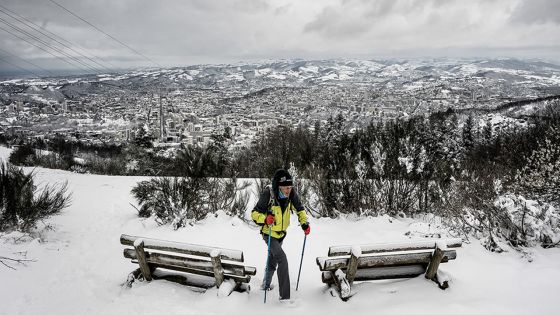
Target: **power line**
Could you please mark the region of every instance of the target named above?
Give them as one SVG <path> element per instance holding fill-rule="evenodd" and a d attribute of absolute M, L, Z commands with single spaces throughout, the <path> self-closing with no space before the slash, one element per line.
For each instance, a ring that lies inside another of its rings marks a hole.
<path fill-rule="evenodd" d="M 78 51 L 73 48 L 74 44 L 68 41 L 54 33 L 44 29 L 40 26 L 26 18 L 5 7 L 0 4 L 0 12 L 1 12 L 9 16 L 13 19 L 16 20 L 31 29 L 67 48 L 81 57 L 89 60 L 95 64 L 103 68 L 108 71 L 113 71 L 113 70 L 100 63 L 88 56 Z M 92 56 L 109 64 L 111 64 L 96 56 Z M 65 42 L 64 43 L 56 39 L 57 38 Z M 48 35 L 51 34 L 52 36 Z"/>
<path fill-rule="evenodd" d="M 128 49 L 138 55 L 142 57 L 148 61 L 158 66 L 158 67 L 162 67 L 161 65 L 139 52 L 133 48 L 114 37 L 100 29 L 94 25 L 83 18 L 74 13 L 60 4 L 53 0 L 48 0 L 67 12 L 85 23 L 89 25 L 98 31 L 102 33 Z"/>
<path fill-rule="evenodd" d="M 3 30 L 13 36 L 34 46 L 42 50 L 56 58 L 80 70 L 84 70 L 82 68 L 77 66 L 69 61 L 68 60 L 56 55 L 42 47 L 32 42 L 25 38 L 23 38 L 4 28 L 0 26 L 0 29 Z"/>
<path fill-rule="evenodd" d="M 75 57 L 65 52 L 61 49 L 52 45 L 38 37 L 26 31 L 20 27 L 0 17 L 0 22 L 1 22 L 8 26 L 12 29 L 20 33 L 50 49 L 60 54 L 89 69 L 95 71 L 93 72 L 98 72 L 98 70 Z"/>
<path fill-rule="evenodd" d="M 51 75 L 55 75 L 53 73 L 46 69 L 30 61 L 24 59 L 3 49 L 0 49 L 0 51 L 4 52 L 4 53 L 22 61 L 35 67 Z"/>
<path fill-rule="evenodd" d="M 40 43 L 46 47 L 53 50 L 62 55 L 89 69 L 95 72 L 99 72 L 99 70 L 93 67 L 73 56 L 65 52 L 59 48 L 54 46 L 38 37 L 11 23 L 0 17 L 0 22 L 2 22 L 6 25 L 22 34 L 26 35 L 28 37 Z"/>
<path fill-rule="evenodd" d="M 30 70 L 19 66 L 13 63 L 12 63 L 5 59 L 0 56 L 0 61 L 4 61 L 3 62 L 8 64 L 14 67 L 18 68 L 22 70 L 30 73 L 38 77 L 42 77 L 41 76 L 34 72 Z"/>

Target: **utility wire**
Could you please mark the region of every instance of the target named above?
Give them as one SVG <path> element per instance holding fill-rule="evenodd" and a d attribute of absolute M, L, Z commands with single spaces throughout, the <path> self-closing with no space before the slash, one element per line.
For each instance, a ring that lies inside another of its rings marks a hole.
<path fill-rule="evenodd" d="M 26 72 L 28 72 L 36 76 L 37 77 L 42 77 L 36 73 L 35 72 L 25 68 L 19 66 L 15 64 L 10 62 L 4 58 L 0 56 L 0 61 L 4 61 L 3 62 L 8 64 L 12 66 L 20 69 Z"/>
<path fill-rule="evenodd" d="M 57 35 L 56 34 L 45 29 L 35 23 L 24 17 L 7 8 L 0 4 L 0 12 L 1 12 L 9 16 L 13 19 L 23 24 L 29 28 L 37 32 L 59 44 L 75 53 L 81 57 L 86 59 L 110 72 L 114 71 L 114 69 L 111 69 L 93 59 L 85 54 L 78 51 L 73 48 L 74 44 Z M 105 62 L 111 64 L 96 56 L 92 57 Z M 114 65 L 110 65 L 114 67 Z M 62 40 L 63 42 L 59 41 Z"/>
<path fill-rule="evenodd" d="M 0 49 L 0 51 L 4 52 L 5 54 L 9 55 L 14 58 L 18 59 L 39 69 L 47 73 L 52 76 L 54 76 L 54 74 L 48 70 L 32 62 L 19 57 L 20 56 L 18 56 L 3 49 Z"/>
<path fill-rule="evenodd" d="M 133 48 L 114 37 L 97 27 L 83 18 L 79 16 L 60 4 L 53 0 L 48 0 L 67 12 L 85 23 L 89 25 L 98 31 L 102 33 L 128 49 L 138 55 L 150 62 L 161 68 L 162 66 L 159 64 Z"/>
<path fill-rule="evenodd" d="M 36 41 L 40 43 L 46 47 L 57 52 L 62 55 L 87 68 L 95 72 L 100 72 L 99 70 L 91 66 L 77 58 L 56 47 L 36 36 L 30 33 L 8 21 L 0 17 L 0 22 L 2 22 L 6 25 L 22 34 L 23 34 Z"/>
<path fill-rule="evenodd" d="M 0 26 L 0 29 L 3 30 L 8 33 L 15 37 L 32 45 L 42 50 L 56 58 L 80 70 L 81 71 L 83 71 L 83 68 L 77 66 L 69 61 L 68 60 L 56 55 L 42 47 L 32 42 L 25 38 L 20 37 L 19 35 L 15 34 L 9 30 L 6 29 Z"/>

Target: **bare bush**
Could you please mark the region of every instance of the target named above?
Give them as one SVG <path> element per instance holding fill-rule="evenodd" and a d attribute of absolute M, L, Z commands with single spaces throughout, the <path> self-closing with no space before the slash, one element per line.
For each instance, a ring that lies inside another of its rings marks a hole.
<path fill-rule="evenodd" d="M 249 185 L 249 183 L 242 183 L 240 186 L 238 178 L 213 178 L 208 180 L 208 186 L 207 190 L 208 196 L 209 211 L 214 213 L 220 210 L 224 211 L 229 215 L 243 218 L 248 195 L 245 191 Z"/>
<path fill-rule="evenodd" d="M 175 230 L 190 223 L 204 219 L 208 213 L 213 213 L 222 210 L 231 215 L 242 216 L 242 209 L 243 195 L 238 196 L 238 193 L 245 190 L 247 185 L 238 186 L 237 179 L 233 178 L 181 177 L 160 177 L 138 183 L 131 191 L 140 206 L 138 210 L 140 217 L 149 217 L 153 216 L 158 224 L 171 224 Z"/>
<path fill-rule="evenodd" d="M 492 176 L 490 171 L 477 174 L 474 174 L 466 180 L 458 182 L 455 188 L 456 195 L 449 200 L 448 207 L 440 209 L 449 226 L 457 232 L 466 235 L 473 235 L 478 238 L 487 240 L 483 244 L 488 250 L 500 252 L 504 250 L 499 245 L 499 239 L 508 240 L 511 235 L 517 233 L 518 228 L 513 222 L 508 213 L 495 204 L 501 190 L 501 182 Z"/>
<path fill-rule="evenodd" d="M 34 177 L 33 173 L 25 174 L 22 169 L 9 164 L 6 165 L 0 160 L 0 230 L 14 229 L 22 231 L 28 231 L 35 227 L 38 221 L 60 212 L 64 208 L 68 206 L 70 202 L 70 194 L 67 194 L 67 184 L 65 183 L 59 186 L 46 186 L 39 189 L 34 183 Z"/>

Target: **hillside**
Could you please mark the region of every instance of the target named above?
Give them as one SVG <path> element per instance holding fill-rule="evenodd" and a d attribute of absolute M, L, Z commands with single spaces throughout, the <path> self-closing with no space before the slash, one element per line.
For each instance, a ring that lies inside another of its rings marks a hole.
<path fill-rule="evenodd" d="M 71 206 L 45 222 L 32 237 L 15 232 L 0 234 L 0 256 L 30 259 L 25 265 L 12 265 L 16 271 L 0 265 L 0 290 L 1 314 L 285 314 L 287 310 L 278 303 L 276 289 L 269 294 L 269 303 L 263 306 L 263 292 L 258 289 L 263 273 L 266 245 L 260 237 L 257 228 L 223 214 L 208 217 L 200 223 L 175 231 L 168 226 L 159 226 L 151 219 L 139 219 L 131 204 L 136 204 L 129 191 L 142 178 L 75 174 L 70 172 L 36 168 L 36 181 L 41 184 L 68 181 L 69 190 L 73 193 Z M 300 301 L 299 307 L 288 311 L 297 314 L 432 314 L 436 309 L 451 314 L 557 314 L 556 296 L 560 289 L 560 249 L 527 248 L 525 254 L 513 250 L 499 254 L 486 251 L 477 240 L 472 240 L 457 251 L 457 259 L 440 267 L 451 276 L 450 289 L 442 291 L 433 283 L 421 277 L 408 280 L 390 280 L 356 284 L 358 293 L 346 303 L 330 295 L 321 281 L 314 257 L 326 255 L 329 245 L 374 243 L 421 239 L 423 235 L 443 231 L 425 222 L 408 218 L 398 219 L 383 216 L 363 219 L 311 219 L 312 229 L 307 241 L 299 292 L 292 290 L 292 296 Z M 203 294 L 192 291 L 187 287 L 169 282 L 135 283 L 131 289 L 124 289 L 121 285 L 135 266 L 123 257 L 119 237 L 120 233 L 244 250 L 246 264 L 257 267 L 257 274 L 251 281 L 251 293 L 234 293 L 228 298 L 220 299 L 216 296 L 217 290 L 212 289 Z M 283 245 L 290 261 L 290 273 L 294 289 L 303 238 L 303 234 L 294 222 Z M 8 149 L 0 147 L 0 158 L 7 159 Z"/>

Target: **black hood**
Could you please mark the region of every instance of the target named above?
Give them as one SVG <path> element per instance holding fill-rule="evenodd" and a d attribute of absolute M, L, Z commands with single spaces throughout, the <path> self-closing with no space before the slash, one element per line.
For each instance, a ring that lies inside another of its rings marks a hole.
<path fill-rule="evenodd" d="M 287 171 L 283 169 L 278 169 L 275 173 L 272 179 L 272 191 L 274 195 L 275 199 L 278 199 L 279 193 L 279 186 L 283 184 L 283 183 L 287 183 L 292 184 L 292 178 L 288 171 Z"/>

